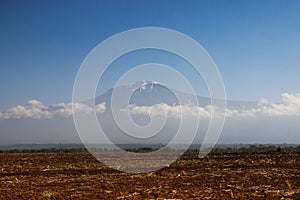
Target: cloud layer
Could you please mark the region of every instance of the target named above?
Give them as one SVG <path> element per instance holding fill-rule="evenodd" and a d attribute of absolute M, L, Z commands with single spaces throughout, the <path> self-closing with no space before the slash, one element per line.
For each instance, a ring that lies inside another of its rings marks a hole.
<path fill-rule="evenodd" d="M 78 112 L 84 112 L 88 113 L 93 111 L 93 109 L 83 104 L 77 103 L 74 104 L 70 103 L 62 103 L 54 104 L 46 106 L 42 102 L 35 100 L 29 100 L 26 105 L 19 105 L 9 109 L 7 111 L 1 112 L 0 113 L 0 119 L 19 119 L 24 118 L 43 119 L 47 119 L 57 117 L 70 117 L 73 115 L 72 106 L 73 105 Z M 105 112 L 106 109 L 105 102 L 101 102 L 103 103 L 96 105 L 95 109 L 97 113 L 101 113 Z"/>
<path fill-rule="evenodd" d="M 265 99 L 260 99 L 256 106 L 252 108 L 244 109 L 226 109 L 225 112 L 227 117 L 244 117 L 267 116 L 300 116 L 300 94 L 292 94 L 282 93 L 282 103 L 273 103 Z M 130 105 L 129 110 L 132 115 L 141 115 L 150 114 L 154 116 L 167 114 L 169 118 L 170 117 L 174 118 L 187 117 L 192 117 L 209 118 L 213 115 L 215 117 L 222 116 L 222 111 L 217 108 L 217 107 L 210 105 L 203 107 L 191 105 L 182 105 L 170 106 L 166 104 L 157 104 L 152 106 L 142 106 Z M 124 109 L 123 111 L 128 111 Z"/>
<path fill-rule="evenodd" d="M 282 103 L 274 103 L 262 98 L 257 103 L 253 108 L 241 109 L 226 109 L 226 117 L 246 117 L 269 116 L 300 116 L 300 94 L 294 94 L 282 93 Z M 120 111 L 125 112 L 129 111 L 132 115 L 146 115 L 151 114 L 151 116 L 158 116 L 167 114 L 167 116 L 172 118 L 189 117 L 199 117 L 203 119 L 210 118 L 212 113 L 214 117 L 222 116 L 222 111 L 217 108 L 217 107 L 210 105 L 204 107 L 192 105 L 178 105 L 172 106 L 163 103 L 150 106 L 143 106 L 131 105 L 127 108 Z M 0 119 L 19 119 L 23 118 L 46 119 L 57 117 L 71 117 L 73 114 L 72 108 L 72 103 L 61 103 L 49 105 L 45 105 L 41 102 L 36 100 L 29 100 L 26 105 L 19 105 L 0 113 Z M 88 113 L 93 112 L 93 108 L 79 103 L 73 104 L 77 112 L 84 112 Z M 106 106 L 105 101 L 95 106 L 96 113 L 104 113 L 106 110 Z"/>

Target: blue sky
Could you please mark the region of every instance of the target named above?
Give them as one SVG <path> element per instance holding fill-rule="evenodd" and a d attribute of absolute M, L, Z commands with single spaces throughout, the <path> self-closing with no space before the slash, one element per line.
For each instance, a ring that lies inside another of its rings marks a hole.
<path fill-rule="evenodd" d="M 31 99 L 37 99 L 47 104 L 59 102 L 67 102 L 71 101 L 73 83 L 78 69 L 82 61 L 93 48 L 102 41 L 119 32 L 138 27 L 155 26 L 173 29 L 186 34 L 198 41 L 210 54 L 219 68 L 225 84 L 228 99 L 251 100 L 255 101 L 262 97 L 279 102 L 281 93 L 300 93 L 300 71 L 300 1 L 171 1 L 57 1 L 0 1 L 0 8 L 0 82 L 0 110 L 6 109 L 18 104 L 23 104 Z"/>
<path fill-rule="evenodd" d="M 193 38 L 205 48 L 217 65 L 224 80 L 228 100 L 240 100 L 244 103 L 249 103 L 248 107 L 231 108 L 221 138 L 221 142 L 246 143 L 256 142 L 289 143 L 299 143 L 300 89 L 300 2 L 296 0 L 257 0 L 247 1 L 235 0 L 179 1 L 173 0 L 129 1 L 82 1 L 70 0 L 20 1 L 0 0 L 0 144 L 31 143 L 57 143 L 80 142 L 72 118 L 72 91 L 77 71 L 88 53 L 101 42 L 113 35 L 129 29 L 144 27 L 163 27 L 181 32 Z M 206 94 L 202 90 L 201 81 L 183 61 L 169 54 L 151 51 L 134 52 L 122 57 L 112 64 L 100 84 L 100 92 L 109 89 L 124 71 L 133 65 L 153 61 L 169 64 L 186 75 L 201 96 Z M 190 107 L 186 104 L 186 110 L 201 115 L 210 117 L 210 107 Z M 103 102 L 96 107 L 100 115 L 106 117 L 108 112 L 108 106 Z M 78 109 L 89 112 L 91 108 L 78 105 Z M 174 113 L 178 113 L 178 106 L 168 108 Z M 133 107 L 137 113 L 143 112 L 143 108 Z M 110 118 L 106 124 L 112 123 Z"/>

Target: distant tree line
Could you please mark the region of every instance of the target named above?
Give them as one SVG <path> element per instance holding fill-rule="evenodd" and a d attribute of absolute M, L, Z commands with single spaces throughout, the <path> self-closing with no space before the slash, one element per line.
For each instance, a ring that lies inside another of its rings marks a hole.
<path fill-rule="evenodd" d="M 0 153 L 77 153 L 86 152 L 88 151 L 84 148 L 70 148 L 64 149 L 52 148 L 49 148 L 45 149 L 27 149 L 21 150 L 17 149 L 7 150 L 0 150 Z"/>
<path fill-rule="evenodd" d="M 263 145 L 251 145 L 247 148 L 248 147 L 231 148 L 233 147 L 223 148 L 214 148 L 212 152 L 218 153 L 227 152 L 249 152 L 247 153 L 256 152 L 273 152 L 290 151 L 300 151 L 300 145 L 296 146 L 289 146 L 283 147 L 272 145 L 265 146 Z"/>
<path fill-rule="evenodd" d="M 218 147 L 213 149 L 212 152 L 217 153 L 226 153 L 243 152 L 247 153 L 256 152 L 271 152 L 292 151 L 300 151 L 300 145 L 296 146 L 288 146 L 282 147 L 274 145 L 264 146 L 266 145 L 251 145 L 248 147 L 239 147 L 235 148 L 231 147 L 223 148 Z M 44 149 L 29 149 L 21 150 L 17 149 L 7 150 L 0 150 L 0 153 L 81 153 L 88 152 L 87 149 L 83 148 L 61 148 L 63 149 L 55 148 L 48 148 Z M 131 152 L 142 153 L 150 152 L 158 150 L 158 148 L 145 147 L 141 147 L 139 148 L 135 148 L 129 149 L 131 148 L 123 149 Z M 197 152 L 198 150 L 196 149 L 192 149 L 188 151 L 191 152 Z M 105 149 L 101 151 L 107 151 Z M 172 151 L 172 149 L 169 150 Z"/>

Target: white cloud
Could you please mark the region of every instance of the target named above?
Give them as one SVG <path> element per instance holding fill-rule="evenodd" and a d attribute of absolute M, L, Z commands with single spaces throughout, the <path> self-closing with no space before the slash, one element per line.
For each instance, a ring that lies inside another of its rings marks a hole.
<path fill-rule="evenodd" d="M 0 119 L 15 119 L 26 118 L 43 119 L 41 118 L 47 119 L 59 116 L 60 117 L 71 117 L 73 114 L 72 105 L 74 106 L 76 111 L 79 112 L 83 112 L 88 113 L 93 112 L 92 108 L 86 105 L 79 103 L 71 104 L 73 103 L 62 103 L 54 104 L 47 106 L 43 104 L 43 103 L 36 100 L 29 100 L 26 105 L 19 105 L 9 109 L 7 111 L 1 112 L 0 113 Z M 102 113 L 106 111 L 105 103 L 101 103 L 101 104 L 96 105 L 96 112 L 98 113 Z"/>
<path fill-rule="evenodd" d="M 211 116 L 211 112 L 217 112 L 217 109 L 211 105 L 204 107 L 189 105 L 180 105 L 170 106 L 166 104 L 156 104 L 152 106 L 141 106 L 131 105 L 129 106 L 129 110 L 132 115 L 141 115 L 150 114 L 153 116 L 159 116 L 167 114 L 167 116 L 172 118 L 189 117 L 195 117 L 199 116 L 201 118 L 210 118 Z M 127 109 L 123 109 L 120 111 L 127 111 Z"/>
<path fill-rule="evenodd" d="M 282 96 L 283 102 L 287 104 L 291 104 L 298 105 L 299 107 L 300 103 L 300 94 L 293 94 L 283 93 Z"/>
<path fill-rule="evenodd" d="M 245 117 L 268 116 L 300 116 L 300 94 L 294 94 L 282 93 L 282 103 L 273 103 L 265 99 L 260 99 L 254 107 L 245 109 L 226 109 L 226 117 Z M 39 119 L 43 118 L 46 119 L 56 117 L 71 117 L 73 114 L 72 103 L 61 103 L 49 105 L 44 105 L 43 103 L 36 100 L 29 100 L 26 105 L 19 105 L 0 113 L 0 119 L 11 119 L 30 118 Z M 131 114 L 136 115 L 141 115 L 150 114 L 153 116 L 168 114 L 168 117 L 176 118 L 184 117 L 198 116 L 202 119 L 210 119 L 212 111 L 216 117 L 221 116 L 221 110 L 214 106 L 209 105 L 204 107 L 192 105 L 179 105 L 171 106 L 162 103 L 151 106 L 142 106 L 130 105 L 128 108 Z M 80 103 L 74 103 L 75 111 L 79 112 L 88 113 L 93 112 L 93 108 Z M 104 113 L 106 110 L 106 106 L 105 101 L 95 106 L 96 113 Z M 127 112 L 127 109 L 123 109 L 120 111 Z"/>
<path fill-rule="evenodd" d="M 15 107 L 9 109 L 5 112 L 2 113 L 2 118 L 6 119 L 15 118 L 13 119 L 28 118 L 36 118 L 34 119 L 41 118 L 50 118 L 52 117 L 52 113 L 40 102 L 36 100 L 31 100 L 29 101 L 28 101 L 27 105 L 23 106 L 24 105 L 19 105 Z"/>
<path fill-rule="evenodd" d="M 255 107 L 246 109 L 226 109 L 226 117 L 244 117 L 267 116 L 300 116 L 300 95 L 283 93 L 282 96 L 282 103 L 273 103 L 265 99 L 260 99 L 260 100 Z M 143 114 L 159 115 L 163 115 L 167 113 L 169 117 L 177 118 L 183 117 L 193 117 L 198 116 L 201 118 L 210 118 L 212 112 L 214 117 L 218 117 L 221 116 L 222 111 L 217 108 L 217 107 L 209 105 L 204 107 L 189 105 L 181 105 L 171 106 L 164 104 L 158 104 L 151 106 L 142 106 L 130 105 L 129 108 L 130 113 L 134 115 Z M 120 111 L 128 111 L 124 109 Z"/>
<path fill-rule="evenodd" d="M 252 110 L 253 113 L 271 116 L 299 116 L 300 114 L 300 95 L 298 94 L 290 94 L 284 93 L 280 96 L 282 96 L 282 103 L 274 103 L 261 99 L 259 103 L 257 108 Z"/>
<path fill-rule="evenodd" d="M 50 110 L 52 110 L 52 112 L 55 116 L 56 115 L 64 117 L 69 117 L 73 115 L 72 108 L 72 103 L 57 103 L 59 104 L 54 104 L 50 106 L 49 107 Z"/>
<path fill-rule="evenodd" d="M 30 100 L 27 102 L 28 106 L 34 107 L 45 108 L 47 108 L 43 105 L 44 104 L 34 99 L 32 100 Z"/>
<path fill-rule="evenodd" d="M 96 113 L 104 113 L 106 110 L 106 103 L 104 102 L 101 103 L 95 106 Z"/>

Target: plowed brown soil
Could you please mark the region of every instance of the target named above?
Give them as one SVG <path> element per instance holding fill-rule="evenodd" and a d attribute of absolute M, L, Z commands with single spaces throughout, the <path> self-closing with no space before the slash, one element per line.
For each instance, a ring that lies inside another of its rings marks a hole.
<path fill-rule="evenodd" d="M 18 153 L 14 154 L 0 154 L 0 199 L 273 199 L 300 199 L 300 152 L 270 152 L 268 153 L 243 153 L 209 154 L 205 159 L 199 159 L 195 153 L 187 153 L 170 166 L 155 172 L 144 174 L 128 174 L 111 169 L 98 162 L 94 157 L 87 153 L 25 154 Z"/>

